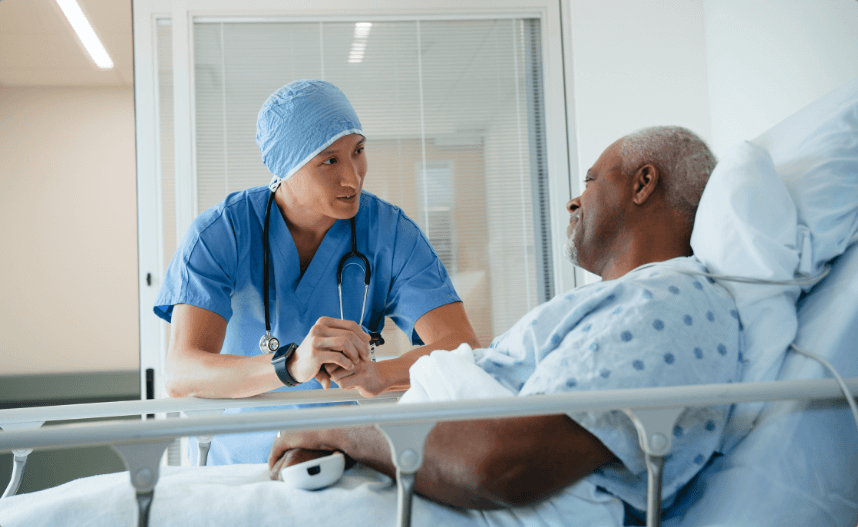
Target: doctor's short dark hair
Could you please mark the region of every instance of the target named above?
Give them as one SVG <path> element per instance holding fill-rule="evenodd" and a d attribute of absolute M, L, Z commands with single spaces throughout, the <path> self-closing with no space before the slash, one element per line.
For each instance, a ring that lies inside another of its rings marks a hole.
<path fill-rule="evenodd" d="M 662 173 L 661 183 L 664 187 L 667 205 L 684 214 L 692 226 L 700 199 L 706 184 L 717 162 L 715 156 L 701 138 L 686 128 L 675 126 L 659 126 L 642 129 L 624 137 L 620 145 L 620 154 L 623 160 L 623 172 L 628 175 L 633 175 L 641 166 L 651 163 Z"/>

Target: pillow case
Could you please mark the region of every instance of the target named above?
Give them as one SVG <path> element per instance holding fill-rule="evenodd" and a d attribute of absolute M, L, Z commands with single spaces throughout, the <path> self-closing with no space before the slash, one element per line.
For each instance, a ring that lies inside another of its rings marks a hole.
<path fill-rule="evenodd" d="M 749 142 L 742 142 L 729 150 L 716 166 L 703 192 L 696 215 L 691 244 L 695 257 L 703 263 L 711 273 L 774 280 L 788 280 L 793 278 L 800 262 L 801 244 L 806 237 L 797 224 L 797 211 L 786 185 L 777 172 L 770 156 L 765 150 Z M 719 280 L 720 284 L 729 290 L 735 301 L 742 330 L 740 349 L 743 365 L 742 382 L 757 382 L 774 380 L 777 376 L 788 346 L 795 338 L 797 330 L 796 302 L 801 288 L 795 285 L 751 284 Z M 747 434 L 765 403 L 746 403 L 735 406 L 727 426 L 722 452 L 728 450 Z"/>
<path fill-rule="evenodd" d="M 810 230 L 809 247 L 802 250 L 802 260 L 799 270 L 804 273 L 817 275 L 826 263 L 838 256 L 853 242 L 858 231 L 858 77 L 850 82 L 801 110 L 752 141 L 768 151 L 796 206 L 798 223 Z"/>

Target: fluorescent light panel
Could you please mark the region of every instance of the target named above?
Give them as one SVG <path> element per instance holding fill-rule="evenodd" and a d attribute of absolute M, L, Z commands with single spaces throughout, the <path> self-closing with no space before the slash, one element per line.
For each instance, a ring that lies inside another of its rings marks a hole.
<path fill-rule="evenodd" d="M 356 23 L 353 38 L 352 44 L 348 59 L 348 63 L 358 63 L 362 62 L 365 52 L 369 35 L 373 23 Z"/>
<path fill-rule="evenodd" d="M 115 65 L 76 0 L 55 0 L 92 59 L 97 66 L 102 69 L 109 69 Z"/>

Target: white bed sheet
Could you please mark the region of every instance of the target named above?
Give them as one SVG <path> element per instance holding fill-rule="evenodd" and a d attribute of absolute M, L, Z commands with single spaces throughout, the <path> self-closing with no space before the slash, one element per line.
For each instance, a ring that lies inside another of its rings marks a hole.
<path fill-rule="evenodd" d="M 346 471 L 336 485 L 320 491 L 308 491 L 289 488 L 281 482 L 269 481 L 266 464 L 203 467 L 163 467 L 150 513 L 150 526 L 208 527 L 254 525 L 284 527 L 329 526 L 396 526 L 397 496 L 395 483 L 388 477 L 359 464 Z M 0 524 L 4 527 L 31 527 L 35 525 L 59 527 L 137 526 L 137 504 L 127 471 L 79 479 L 47 490 L 6 498 L 0 506 Z M 546 502 L 537 507 L 482 512 L 455 509 L 415 496 L 412 506 L 412 525 L 416 527 L 459 526 L 551 526 L 614 527 L 622 524 L 613 519 L 595 522 L 592 514 L 579 514 L 556 503 Z M 583 507 L 588 500 L 592 485 L 567 489 Z M 592 495 L 592 510 L 600 509 L 605 499 L 604 495 Z"/>
<path fill-rule="evenodd" d="M 320 525 L 395 525 L 396 489 L 391 479 L 371 469 L 358 465 L 347 471 L 337 485 L 323 491 L 307 491 L 289 488 L 282 483 L 269 480 L 266 464 L 204 467 L 162 467 L 150 513 L 150 527 L 177 525 L 187 527 L 257 525 L 295 526 Z M 7 498 L 0 506 L 0 525 L 7 527 L 42 525 L 88 527 L 137 525 L 137 502 L 127 472 L 83 478 L 51 489 Z M 481 525 L 467 514 L 418 498 L 413 502 L 414 526 L 459 525 Z"/>

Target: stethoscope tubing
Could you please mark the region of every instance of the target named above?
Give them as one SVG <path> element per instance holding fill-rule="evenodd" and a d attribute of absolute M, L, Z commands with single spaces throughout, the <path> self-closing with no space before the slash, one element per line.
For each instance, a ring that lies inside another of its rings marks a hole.
<path fill-rule="evenodd" d="M 271 207 L 274 200 L 275 193 L 271 192 L 268 199 L 267 204 L 264 221 L 263 234 L 263 258 L 264 274 L 263 278 L 265 327 L 267 335 L 270 335 L 269 297 L 269 219 Z"/>
<path fill-rule="evenodd" d="M 356 235 L 356 224 L 355 219 L 353 216 L 350 220 L 352 245 L 352 251 L 344 255 L 339 262 L 337 272 L 338 297 L 339 297 L 340 316 L 344 321 L 344 315 L 342 298 L 342 275 L 344 268 L 350 265 L 356 265 L 360 267 L 358 263 L 346 264 L 347 260 L 352 257 L 357 257 L 364 263 L 365 285 L 365 289 L 360 317 L 358 324 L 362 326 L 364 316 L 366 300 L 371 277 L 371 269 L 368 259 L 361 253 L 357 250 Z"/>
<path fill-rule="evenodd" d="M 352 246 L 352 250 L 341 258 L 337 270 L 337 281 L 340 313 L 341 319 L 344 319 L 342 288 L 342 275 L 344 268 L 351 264 L 360 267 L 358 263 L 346 264 L 348 259 L 354 257 L 358 258 L 364 263 L 365 285 L 359 325 L 362 326 L 364 317 L 368 289 L 371 279 L 371 269 L 368 258 L 357 250 L 356 233 L 356 221 L 353 216 L 350 221 Z M 264 268 L 263 279 L 265 325 L 266 335 L 270 337 L 269 290 L 269 224 L 270 212 L 274 198 L 275 192 L 271 192 L 267 202 L 263 230 L 263 264 Z"/>

